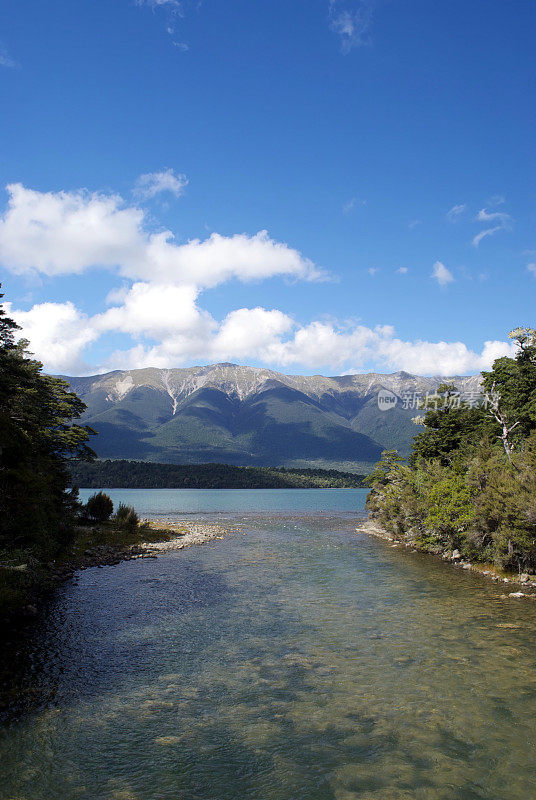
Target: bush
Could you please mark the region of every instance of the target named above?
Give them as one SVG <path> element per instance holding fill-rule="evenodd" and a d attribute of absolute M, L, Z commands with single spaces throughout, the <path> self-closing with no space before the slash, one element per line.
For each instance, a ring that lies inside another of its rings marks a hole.
<path fill-rule="evenodd" d="M 113 512 L 113 502 L 109 496 L 101 491 L 99 491 L 88 499 L 86 506 L 86 511 L 89 517 L 99 522 L 104 522 L 109 519 Z"/>
<path fill-rule="evenodd" d="M 132 532 L 136 530 L 139 524 L 139 517 L 134 508 L 130 506 L 120 503 L 120 504 L 114 518 L 115 523 L 120 527 L 130 532 Z"/>

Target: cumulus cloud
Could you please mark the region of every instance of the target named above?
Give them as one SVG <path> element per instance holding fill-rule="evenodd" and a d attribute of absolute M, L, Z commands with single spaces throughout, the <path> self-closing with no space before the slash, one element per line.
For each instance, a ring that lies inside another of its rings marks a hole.
<path fill-rule="evenodd" d="M 172 194 L 177 198 L 183 194 L 184 190 L 188 183 L 187 177 L 183 174 L 175 174 L 171 168 L 163 171 L 143 174 L 138 179 L 134 190 L 134 194 L 141 198 L 149 199 L 154 198 L 158 193 L 167 192 Z"/>
<path fill-rule="evenodd" d="M 194 287 L 153 285 L 137 282 L 126 294 L 118 305 L 89 318 L 71 303 L 42 303 L 25 312 L 12 309 L 11 314 L 23 328 L 23 335 L 30 340 L 32 349 L 50 372 L 74 374 L 120 369 L 155 367 L 171 368 L 198 362 L 238 361 L 244 363 L 258 361 L 283 370 L 298 365 L 309 369 L 348 372 L 348 365 L 360 370 L 370 369 L 403 370 L 418 374 L 466 374 L 489 368 L 496 357 L 515 353 L 515 343 L 488 340 L 480 352 L 472 351 L 462 342 L 405 341 L 397 337 L 393 326 L 385 325 L 372 328 L 355 323 L 341 325 L 336 322 L 316 320 L 303 326 L 280 310 L 260 307 L 235 309 L 219 321 L 200 307 L 197 291 Z M 108 355 L 98 366 L 87 367 L 84 356 L 87 346 L 109 333 L 128 334 L 133 345 Z"/>
<path fill-rule="evenodd" d="M 431 276 L 441 287 L 445 287 L 454 280 L 452 272 L 440 261 L 436 261 L 433 266 L 433 270 Z"/>
<path fill-rule="evenodd" d="M 536 277 L 536 263 L 532 262 L 528 264 L 527 265 L 527 270 Z"/>
<path fill-rule="evenodd" d="M 37 192 L 17 183 L 6 186 L 9 198 L 7 210 L 0 218 L 0 263 L 14 273 L 39 272 L 49 276 L 83 272 L 92 266 L 113 267 L 117 265 L 126 268 L 139 258 L 140 249 L 146 247 L 146 238 L 141 231 L 145 212 L 135 207 L 126 208 L 119 196 L 84 192 Z"/>
<path fill-rule="evenodd" d="M 329 12 L 330 28 L 340 37 L 341 51 L 346 54 L 350 52 L 353 47 L 369 43 L 368 34 L 371 22 L 372 12 L 370 0 L 329 0 Z"/>
<path fill-rule="evenodd" d="M 401 267 L 396 270 L 397 275 L 398 274 L 400 274 L 404 275 L 408 273 L 408 268 L 406 267 Z"/>
<path fill-rule="evenodd" d="M 36 192 L 16 183 L 9 187 L 9 204 L 0 220 L 0 262 L 15 272 L 50 275 L 79 274 L 98 266 L 125 278 L 123 284 L 107 294 L 108 308 L 90 317 L 72 303 L 39 303 L 27 311 L 9 309 L 49 372 L 75 374 L 152 366 L 170 368 L 194 363 L 237 360 L 245 363 L 257 361 L 283 369 L 296 365 L 309 369 L 347 372 L 349 368 L 403 369 L 420 374 L 470 373 L 490 366 L 495 357 L 512 353 L 513 343 L 486 342 L 481 352 L 470 351 L 462 342 L 403 341 L 391 326 L 385 325 L 372 328 L 359 324 L 317 320 L 302 325 L 278 308 L 237 308 L 218 319 L 201 306 L 202 292 L 232 278 L 242 281 L 259 280 L 278 275 L 297 279 L 314 280 L 324 277 L 315 265 L 297 250 L 270 238 L 267 232 L 223 236 L 215 233 L 204 240 L 176 243 L 170 231 L 150 233 L 144 210 L 127 205 L 120 196 L 85 192 Z M 442 287 L 454 278 L 442 262 L 435 262 L 433 276 Z M 99 342 L 100 363 L 88 365 L 88 349 Z M 109 342 L 126 338 L 128 344 L 110 354 Z"/>
<path fill-rule="evenodd" d="M 194 339 L 206 340 L 216 324 L 208 312 L 201 310 L 197 304 L 198 289 L 193 286 L 183 286 L 137 282 L 119 299 L 122 304 L 113 307 L 93 318 L 93 325 L 100 333 L 109 332 L 118 332 L 127 333 L 136 338 L 148 337 L 157 339 L 177 335 L 186 335 Z"/>
<path fill-rule="evenodd" d="M 39 192 L 17 184 L 7 186 L 9 197 L 8 207 L 0 219 L 0 263 L 7 269 L 19 274 L 37 272 L 50 276 L 81 273 L 93 267 L 113 268 L 127 278 L 210 287 L 233 278 L 241 280 L 259 280 L 278 275 L 314 281 L 323 277 L 321 270 L 296 250 L 283 243 L 273 241 L 265 230 L 254 235 L 238 234 L 227 237 L 214 233 L 204 241 L 196 239 L 183 244 L 177 244 L 171 231 L 149 233 L 145 211 L 137 207 L 126 205 L 120 196 L 86 192 Z"/>
<path fill-rule="evenodd" d="M 74 374 L 87 371 L 87 366 L 82 358 L 82 353 L 87 346 L 98 338 L 99 333 L 91 319 L 77 309 L 72 302 L 58 303 L 47 302 L 35 305 L 28 311 L 22 311 L 11 308 L 11 304 L 6 303 L 6 309 L 22 329 L 22 336 L 30 341 L 30 350 L 52 371 Z"/>

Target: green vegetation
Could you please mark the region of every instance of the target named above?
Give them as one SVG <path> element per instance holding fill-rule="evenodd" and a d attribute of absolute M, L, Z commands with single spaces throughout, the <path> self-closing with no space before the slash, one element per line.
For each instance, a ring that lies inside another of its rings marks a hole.
<path fill-rule="evenodd" d="M 496 360 L 491 371 L 482 374 L 483 395 L 480 403 L 472 406 L 463 403 L 453 385 L 442 385 L 433 403 L 423 404 L 424 417 L 419 419 L 425 430 L 415 437 L 413 451 L 407 463 L 395 450 L 385 451 L 379 463 L 365 481 L 371 488 L 367 502 L 372 516 L 394 537 L 428 552 L 443 553 L 458 550 L 463 559 L 492 563 L 502 570 L 528 572 L 536 572 L 536 332 L 527 328 L 518 328 L 509 335 L 520 345 L 516 358 L 503 357 Z"/>
<path fill-rule="evenodd" d="M 69 460 L 92 459 L 94 455 L 87 445 L 92 429 L 77 423 L 85 409 L 85 405 L 63 380 L 44 375 L 41 363 L 30 357 L 25 340 L 16 341 L 17 325 L 0 306 L 0 617 L 6 617 L 26 609 L 35 609 L 33 604 L 44 590 L 51 587 L 60 575 L 62 566 L 79 551 L 80 542 L 101 537 L 122 544 L 122 538 L 139 538 L 137 514 L 130 508 L 120 508 L 112 522 L 106 523 L 113 511 L 112 499 L 102 493 L 93 496 L 84 508 L 78 501 L 76 491 L 70 489 Z"/>
<path fill-rule="evenodd" d="M 113 512 L 113 502 L 109 496 L 100 491 L 99 492 L 91 496 L 86 503 L 86 512 L 88 517 L 98 522 L 103 522 L 109 519 Z"/>
<path fill-rule="evenodd" d="M 350 488 L 362 486 L 363 476 L 334 470 L 245 467 L 238 467 L 222 464 L 178 465 L 121 460 L 113 461 L 75 462 L 71 465 L 72 483 L 78 487 L 93 488 L 224 488 L 232 489 L 245 488 Z"/>
<path fill-rule="evenodd" d="M 0 548 L 33 548 L 35 554 L 51 556 L 70 536 L 77 498 L 68 492 L 69 474 L 66 464 L 69 458 L 86 458 L 92 455 L 86 444 L 91 430 L 75 423 L 86 407 L 63 380 L 42 374 L 42 365 L 29 356 L 25 339 L 15 342 L 16 323 L 7 317 L 0 305 L 0 489 L 1 515 Z"/>
<path fill-rule="evenodd" d="M 87 444 L 92 429 L 76 423 L 86 406 L 69 388 L 65 381 L 42 374 L 42 365 L 27 352 L 26 340 L 16 341 L 17 324 L 7 316 L 0 304 L 0 610 L 5 611 L 14 608 L 27 596 L 33 585 L 41 582 L 44 563 L 56 557 L 71 541 L 78 508 L 76 494 L 69 490 L 70 478 L 67 463 L 70 458 L 89 458 L 93 455 Z"/>
<path fill-rule="evenodd" d="M 139 525 L 139 518 L 134 508 L 130 506 L 120 503 L 117 511 L 114 517 L 114 521 L 117 526 L 131 532 L 136 531 Z"/>

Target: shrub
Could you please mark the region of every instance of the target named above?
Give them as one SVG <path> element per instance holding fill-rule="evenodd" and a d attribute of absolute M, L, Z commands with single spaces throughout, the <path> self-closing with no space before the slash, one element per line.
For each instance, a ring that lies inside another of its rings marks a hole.
<path fill-rule="evenodd" d="M 425 526 L 436 533 L 439 547 L 459 548 L 463 546 L 464 534 L 473 522 L 475 517 L 473 493 L 466 483 L 464 477 L 451 473 L 437 481 L 430 489 L 428 495 L 428 506 Z"/>
<path fill-rule="evenodd" d="M 101 491 L 99 491 L 88 499 L 86 506 L 86 510 L 89 517 L 99 522 L 104 522 L 109 519 L 113 511 L 113 502 L 109 496 Z"/>
<path fill-rule="evenodd" d="M 139 524 L 139 517 L 134 508 L 130 506 L 120 503 L 114 518 L 115 523 L 120 527 L 130 532 L 132 532 L 136 530 Z"/>

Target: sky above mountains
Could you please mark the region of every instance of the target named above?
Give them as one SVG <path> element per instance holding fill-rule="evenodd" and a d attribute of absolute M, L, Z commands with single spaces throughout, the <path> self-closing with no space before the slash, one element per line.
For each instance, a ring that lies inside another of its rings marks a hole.
<path fill-rule="evenodd" d="M 257 0 L 183 0 L 6 0 L 0 35 L 0 80 L 5 123 L 0 127 L 0 275 L 10 310 L 48 372 L 83 374 L 149 366 L 166 367 L 233 361 L 305 374 L 403 370 L 423 374 L 473 373 L 490 366 L 495 357 L 513 352 L 507 331 L 519 325 L 535 325 L 536 261 L 535 147 L 535 4 L 530 0 L 449 0 Z"/>

